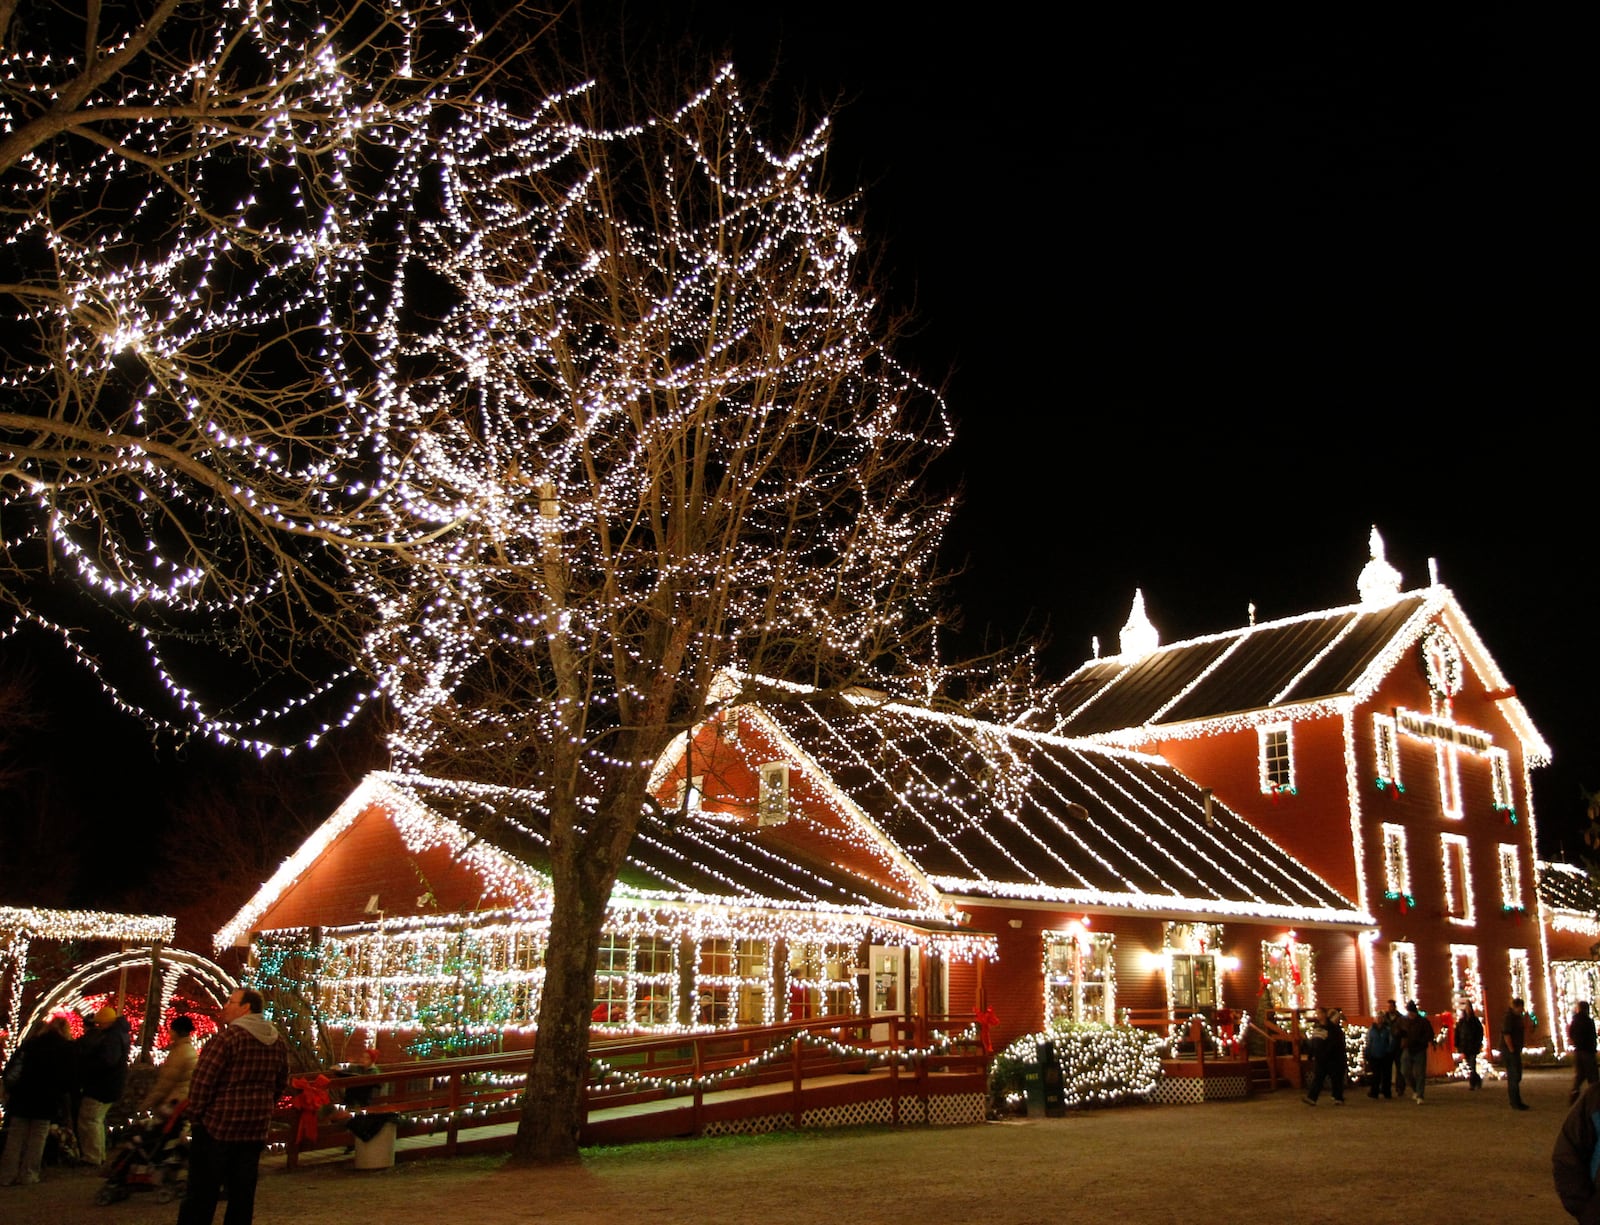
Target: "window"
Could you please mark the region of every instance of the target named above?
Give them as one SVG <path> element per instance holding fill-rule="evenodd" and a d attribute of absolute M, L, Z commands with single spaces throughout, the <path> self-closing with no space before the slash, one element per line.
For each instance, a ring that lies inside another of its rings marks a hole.
<path fill-rule="evenodd" d="M 851 972 L 856 960 L 856 946 L 842 942 L 797 943 L 790 946 L 787 981 L 789 1020 L 803 1020 L 821 1016 L 858 1013 L 860 1009 L 856 978 Z"/>
<path fill-rule="evenodd" d="M 1499 860 L 1503 908 L 1507 910 L 1523 910 L 1523 900 L 1519 850 L 1515 845 L 1501 844 L 1499 848 Z"/>
<path fill-rule="evenodd" d="M 1288 725 L 1259 729 L 1260 767 L 1260 788 L 1263 794 L 1294 789 L 1290 737 L 1290 730 Z"/>
<path fill-rule="evenodd" d="M 1435 751 L 1438 774 L 1441 811 L 1446 817 L 1460 818 L 1462 814 L 1459 773 L 1458 751 L 1454 745 L 1435 743 Z"/>
<path fill-rule="evenodd" d="M 1293 932 L 1279 942 L 1263 941 L 1261 946 L 1263 973 L 1274 1007 L 1294 1010 L 1316 1007 L 1315 978 L 1312 947 L 1298 942 Z"/>
<path fill-rule="evenodd" d="M 599 1024 L 630 1024 L 646 1027 L 671 1025 L 677 1021 L 678 974 L 676 941 L 662 937 L 631 937 L 609 934 L 602 937 L 596 971 L 592 1022 Z"/>
<path fill-rule="evenodd" d="M 682 779 L 678 780 L 672 811 L 678 813 L 696 814 L 700 812 L 704 786 L 704 775 L 697 775 L 686 781 Z"/>
<path fill-rule="evenodd" d="M 769 984 L 770 945 L 768 941 L 753 939 L 707 939 L 700 944 L 696 979 L 698 1024 L 715 1026 L 771 1024 L 771 994 Z"/>
<path fill-rule="evenodd" d="M 1527 1011 L 1533 1011 L 1533 1003 L 1529 962 L 1527 949 L 1508 949 L 1510 987 L 1512 998 L 1524 999 Z"/>
<path fill-rule="evenodd" d="M 760 767 L 758 802 L 758 823 L 762 826 L 786 822 L 789 816 L 788 803 L 789 766 L 785 762 L 766 763 Z"/>
<path fill-rule="evenodd" d="M 1391 943 L 1391 953 L 1392 969 L 1397 1001 L 1403 1006 L 1406 1002 L 1417 998 L 1417 975 L 1415 946 L 1407 942 Z"/>
<path fill-rule="evenodd" d="M 1488 754 L 1491 770 L 1494 806 L 1498 811 L 1514 811 L 1514 801 L 1509 756 L 1505 749 L 1491 749 Z"/>
<path fill-rule="evenodd" d="M 1443 876 L 1444 880 L 1446 913 L 1453 922 L 1471 923 L 1475 917 L 1470 886 L 1468 849 L 1465 838 L 1458 835 L 1442 834 Z"/>
<path fill-rule="evenodd" d="M 1452 961 L 1452 985 L 1453 999 L 1457 1001 L 1470 1001 L 1481 1016 L 1484 1011 L 1484 1005 L 1477 947 L 1472 945 L 1452 945 L 1450 949 Z"/>
<path fill-rule="evenodd" d="M 1048 933 L 1046 937 L 1045 1000 L 1045 1019 L 1047 1027 L 1052 1020 L 1113 1023 L 1115 1019 L 1114 935 L 1108 933 L 1080 934 Z"/>
<path fill-rule="evenodd" d="M 1181 1017 L 1197 1012 L 1210 1015 L 1217 1005 L 1217 982 L 1215 957 L 1209 954 L 1171 953 L 1170 958 L 1169 990 L 1172 1014 Z"/>
<path fill-rule="evenodd" d="M 1393 785 L 1401 789 L 1400 765 L 1397 724 L 1393 717 L 1384 715 L 1374 715 L 1375 765 L 1376 778 L 1380 786 Z"/>
<path fill-rule="evenodd" d="M 1406 898 L 1409 905 L 1412 894 L 1407 851 L 1406 830 L 1401 826 L 1386 824 L 1382 826 L 1386 897 L 1391 899 Z"/>

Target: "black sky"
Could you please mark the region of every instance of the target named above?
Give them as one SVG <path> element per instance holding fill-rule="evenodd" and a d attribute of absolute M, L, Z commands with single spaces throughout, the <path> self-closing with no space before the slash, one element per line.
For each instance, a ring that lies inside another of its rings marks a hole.
<path fill-rule="evenodd" d="M 859 187 L 865 235 L 882 254 L 885 305 L 915 312 L 916 329 L 898 352 L 945 393 L 961 434 L 943 474 L 966 491 L 951 551 L 971 638 L 1048 626 L 1047 662 L 1059 674 L 1116 637 L 1137 586 L 1166 641 L 1241 625 L 1252 601 L 1261 620 L 1350 602 L 1374 523 L 1410 587 L 1425 584 L 1433 557 L 1555 750 L 1555 764 L 1535 775 L 1542 851 L 1577 850 L 1579 782 L 1600 787 L 1600 752 L 1587 707 L 1600 667 L 1593 513 L 1593 384 L 1579 358 L 1593 268 L 1578 174 L 1591 142 L 1578 89 L 1578 33 L 1523 16 L 1173 13 L 1165 7 L 770 3 L 583 4 L 583 18 L 601 26 L 626 11 L 629 41 L 648 44 L 689 32 L 709 54 L 728 51 L 747 82 L 774 77 L 773 100 L 836 110 L 830 173 L 836 191 Z"/>

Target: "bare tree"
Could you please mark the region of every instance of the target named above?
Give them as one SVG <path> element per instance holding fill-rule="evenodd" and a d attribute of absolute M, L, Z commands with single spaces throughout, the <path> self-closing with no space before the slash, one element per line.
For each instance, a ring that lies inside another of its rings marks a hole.
<path fill-rule="evenodd" d="M 340 550 L 353 541 L 384 546 L 372 508 L 386 447 L 372 438 L 371 390 L 390 341 L 373 333 L 399 280 L 394 269 L 427 179 L 431 127 L 453 107 L 468 107 L 499 66 L 484 56 L 480 33 L 431 0 L 199 6 L 156 0 L 140 7 L 12 2 L 0 9 L 0 175 L 8 202 L 0 217 L 0 382 L 0 605 L 65 637 L 87 662 L 96 655 L 81 600 L 64 603 L 59 588 L 91 596 L 101 613 L 136 628 L 168 690 L 167 712 L 205 721 L 222 738 L 248 740 L 306 694 L 283 677 L 325 679 L 357 661 L 361 619 L 348 599 Z M 224 652 L 252 673 L 253 710 L 207 711 L 194 679 L 201 648 Z M 537 32 L 541 19 L 513 5 L 519 30 Z"/>
<path fill-rule="evenodd" d="M 583 86 L 513 110 L 473 91 L 484 44 L 434 9 L 351 3 L 337 18 L 303 30 L 294 13 L 257 6 L 215 22 L 160 1 L 146 24 L 111 36 L 86 9 L 87 69 L 12 51 L 12 76 L 46 84 L 4 95 L 13 132 L 0 172 L 23 205 L 6 216 L 7 407 L 0 429 L 0 601 L 77 643 L 47 575 L 137 626 L 184 713 L 235 743 L 331 689 L 282 696 L 272 674 L 368 677 L 394 711 L 389 748 L 400 765 L 538 790 L 547 807 L 555 903 L 518 1160 L 563 1160 L 576 1154 L 595 960 L 612 885 L 651 799 L 649 771 L 674 737 L 722 705 L 795 682 L 929 699 L 947 683 L 936 646 L 943 615 L 935 558 L 952 506 L 927 492 L 927 469 L 950 437 L 942 400 L 895 363 L 849 211 L 823 184 L 828 123 L 770 138 L 726 68 L 695 96 L 648 108 Z M 204 646 L 234 651 L 266 688 L 252 718 L 217 714 L 179 675 Z"/>
<path fill-rule="evenodd" d="M 366 648 L 399 717 L 391 745 L 399 758 L 436 774 L 534 787 L 547 803 L 555 898 L 530 1086 L 515 1153 L 520 1160 L 558 1160 L 575 1155 L 597 951 L 612 885 L 650 800 L 649 771 L 674 737 L 720 704 L 783 690 L 763 677 L 827 687 L 866 685 L 924 697 L 940 685 L 935 637 L 942 620 L 934 556 L 951 507 L 923 492 L 926 469 L 950 436 L 942 401 L 892 361 L 847 208 L 822 188 L 827 124 L 775 143 L 763 133 L 729 69 L 676 109 L 617 117 L 593 88 L 565 94 L 528 122 L 482 115 L 441 150 L 447 208 L 418 245 L 418 260 L 448 289 L 438 326 L 404 344 L 392 412 L 410 446 L 393 500 L 396 537 L 422 541 L 403 583 L 376 567 L 357 575 L 381 615 Z"/>

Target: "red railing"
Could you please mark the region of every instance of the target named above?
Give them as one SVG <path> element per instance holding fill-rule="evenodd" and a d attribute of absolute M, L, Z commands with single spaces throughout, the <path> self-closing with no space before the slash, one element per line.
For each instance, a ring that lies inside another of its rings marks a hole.
<path fill-rule="evenodd" d="M 709 1115 L 707 1096 L 718 1091 L 785 1084 L 788 1092 L 751 1103 L 720 1101 L 718 1114 L 787 1112 L 797 1128 L 815 1091 L 806 1084 L 822 1076 L 885 1070 L 886 1076 L 864 1077 L 854 1094 L 890 1098 L 892 1121 L 901 1121 L 901 1099 L 927 1099 L 936 1092 L 983 1091 L 988 1065 L 975 1036 L 955 1040 L 970 1029 L 969 1018 L 892 1016 L 868 1018 L 840 1015 L 766 1026 L 693 1034 L 592 1040 L 590 1062 L 604 1073 L 586 1087 L 583 1140 L 613 1142 L 671 1134 L 703 1134 Z M 349 1122 L 354 1113 L 393 1114 L 401 1136 L 443 1133 L 443 1153 L 510 1148 L 509 1135 L 470 1133 L 519 1119 L 530 1050 L 505 1053 L 407 1064 L 372 1074 L 336 1077 L 329 1085 L 336 1102 L 319 1113 L 317 1139 L 302 1144 L 297 1137 L 298 1112 L 282 1111 L 288 1167 L 295 1168 L 302 1152 L 350 1146 Z M 587 1120 L 591 1112 L 681 1099 L 682 1105 L 596 1123 Z M 370 1103 L 360 1110 L 342 1109 L 354 1090 L 371 1089 Z M 935 1030 L 950 1037 L 936 1050 L 929 1042 Z"/>

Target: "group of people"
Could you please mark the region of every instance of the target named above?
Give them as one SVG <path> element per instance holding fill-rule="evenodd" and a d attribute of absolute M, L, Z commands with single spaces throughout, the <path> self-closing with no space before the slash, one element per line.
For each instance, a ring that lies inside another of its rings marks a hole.
<path fill-rule="evenodd" d="M 1362 1052 L 1371 1082 L 1367 1096 L 1372 1099 L 1410 1096 L 1419 1106 L 1426 1101 L 1428 1051 L 1441 1039 L 1415 1001 L 1409 1001 L 1403 1013 L 1392 998 L 1367 1030 Z M 1341 1009 L 1319 1007 L 1305 1029 L 1314 1072 L 1303 1101 L 1314 1107 L 1326 1085 L 1335 1103 L 1342 1105 L 1349 1064 Z M 1514 999 L 1501 1025 L 1501 1049 L 1511 1106 L 1519 1111 L 1529 1109 L 1520 1096 L 1521 1055 L 1525 1040 L 1526 1022 L 1523 999 Z M 1476 1062 L 1485 1049 L 1485 1028 L 1470 1002 L 1466 1004 L 1453 1029 L 1455 1050 L 1461 1055 L 1472 1091 L 1484 1083 Z M 1572 1098 L 1576 1100 L 1586 1065 L 1589 1080 L 1595 1080 L 1595 1031 L 1585 1003 L 1578 1014 L 1587 1024 L 1587 1047 L 1568 1031 L 1575 1052 L 1587 1051 L 1587 1065 L 1580 1060 Z"/>
<path fill-rule="evenodd" d="M 54 1014 L 18 1047 L 7 1065 L 6 1112 L 9 1123 L 5 1145 L 0 1151 L 0 1186 L 38 1183 L 44 1151 L 53 1125 L 71 1116 L 78 1156 L 83 1163 L 97 1167 L 105 1162 L 105 1120 L 108 1109 L 122 1097 L 127 1078 L 131 1036 L 129 1022 L 109 1004 L 85 1019 L 83 1034 L 74 1040 L 68 1015 Z"/>
<path fill-rule="evenodd" d="M 190 1129 L 188 1188 L 178 1217 L 179 1225 L 208 1225 L 225 1190 L 227 1195 L 226 1225 L 247 1225 L 252 1218 L 259 1157 L 264 1147 L 273 1110 L 289 1084 L 288 1043 L 264 1014 L 264 998 L 249 988 L 233 991 L 220 1011 L 218 1032 L 197 1051 L 193 1043 L 193 1020 L 181 1015 L 171 1021 L 168 1054 L 140 1108 L 165 1114 L 184 1108 Z M 75 1121 L 80 1160 L 97 1168 L 105 1163 L 105 1117 L 110 1106 L 122 1098 L 128 1072 L 132 1030 L 114 1007 L 99 1010 L 84 1035 L 74 1041 L 67 1016 L 52 1016 L 20 1045 L 6 1079 L 7 1138 L 0 1152 L 0 1186 L 37 1184 L 50 1126 L 63 1116 L 68 1094 L 76 1087 L 80 1096 Z"/>

